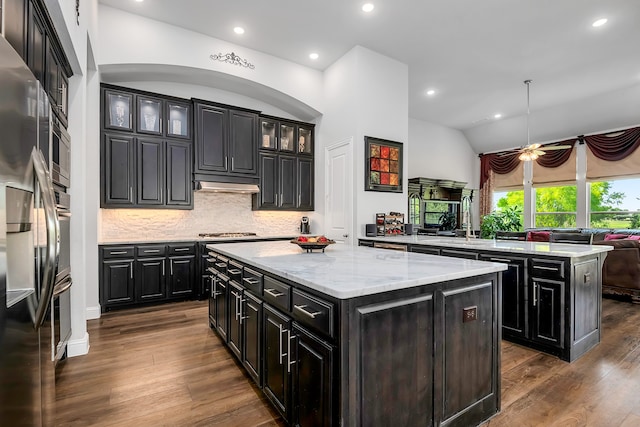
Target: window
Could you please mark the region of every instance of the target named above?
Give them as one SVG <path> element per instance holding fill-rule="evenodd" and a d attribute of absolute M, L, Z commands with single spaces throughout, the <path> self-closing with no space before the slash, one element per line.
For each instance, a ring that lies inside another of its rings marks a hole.
<path fill-rule="evenodd" d="M 493 194 L 493 211 L 502 210 L 508 207 L 517 207 L 520 212 L 524 212 L 524 191 L 522 188 L 521 190 L 505 191 L 495 191 Z M 523 213 L 520 217 L 521 224 L 524 224 L 524 216 Z"/>
<path fill-rule="evenodd" d="M 409 199 L 409 223 L 417 225 L 421 225 L 420 222 L 420 205 L 421 201 L 420 197 L 416 194 L 410 194 Z"/>
<path fill-rule="evenodd" d="M 640 178 L 634 178 L 632 179 L 626 179 L 592 182 L 589 185 L 590 201 L 589 205 L 590 209 L 589 213 L 590 227 L 619 229 L 636 228 L 640 228 Z"/>
<path fill-rule="evenodd" d="M 545 228 L 548 227 L 576 227 L 576 185 L 568 186 L 542 187 L 534 188 L 535 196 L 535 227 Z"/>

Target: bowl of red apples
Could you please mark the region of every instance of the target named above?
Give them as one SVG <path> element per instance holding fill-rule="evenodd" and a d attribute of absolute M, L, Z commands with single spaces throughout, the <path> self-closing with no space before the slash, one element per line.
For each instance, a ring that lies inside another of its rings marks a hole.
<path fill-rule="evenodd" d="M 290 241 L 290 243 L 296 244 L 307 252 L 311 252 L 314 250 L 322 250 L 324 253 L 324 249 L 329 245 L 336 242 L 322 235 L 318 236 L 308 236 L 302 235 Z"/>

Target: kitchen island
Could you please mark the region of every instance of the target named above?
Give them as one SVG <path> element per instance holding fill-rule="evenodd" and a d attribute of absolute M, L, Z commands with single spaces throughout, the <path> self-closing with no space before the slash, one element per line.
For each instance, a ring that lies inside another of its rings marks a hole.
<path fill-rule="evenodd" d="M 570 362 L 580 357 L 600 342 L 601 324 L 602 268 L 607 251 L 614 250 L 611 246 L 515 241 L 437 237 L 412 235 L 387 237 L 360 237 L 360 246 L 379 246 L 441 256 L 502 262 L 509 267 L 503 275 L 502 286 L 502 332 L 503 338 L 559 357 Z"/>
<path fill-rule="evenodd" d="M 273 405 L 290 425 L 341 425 L 358 426 L 381 425 L 476 425 L 496 414 L 500 407 L 500 306 L 501 272 L 508 267 L 503 264 L 331 244 L 325 251 L 308 253 L 290 242 L 257 242 L 253 243 L 208 245 L 211 286 L 209 322 Z"/>

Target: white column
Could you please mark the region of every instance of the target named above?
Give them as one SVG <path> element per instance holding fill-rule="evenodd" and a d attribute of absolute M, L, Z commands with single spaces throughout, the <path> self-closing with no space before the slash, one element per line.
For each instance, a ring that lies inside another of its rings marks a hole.
<path fill-rule="evenodd" d="M 586 179 L 586 169 L 587 165 L 586 154 L 586 145 L 578 143 L 576 147 L 576 185 L 577 189 L 576 202 L 576 227 L 589 227 L 589 214 L 590 198 L 589 185 Z"/>
<path fill-rule="evenodd" d="M 535 227 L 534 213 L 535 211 L 535 191 L 532 186 L 533 172 L 533 168 L 532 161 L 524 161 L 523 176 L 524 198 L 524 206 L 523 210 L 524 220 L 524 228 L 531 228 Z"/>

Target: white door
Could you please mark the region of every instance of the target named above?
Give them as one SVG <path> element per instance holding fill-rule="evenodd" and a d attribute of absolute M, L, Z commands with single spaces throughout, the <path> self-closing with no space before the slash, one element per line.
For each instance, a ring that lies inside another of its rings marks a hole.
<path fill-rule="evenodd" d="M 353 224 L 353 169 L 352 154 L 353 138 L 331 145 L 325 149 L 325 210 L 326 236 L 340 243 L 353 244 L 352 228 Z"/>

